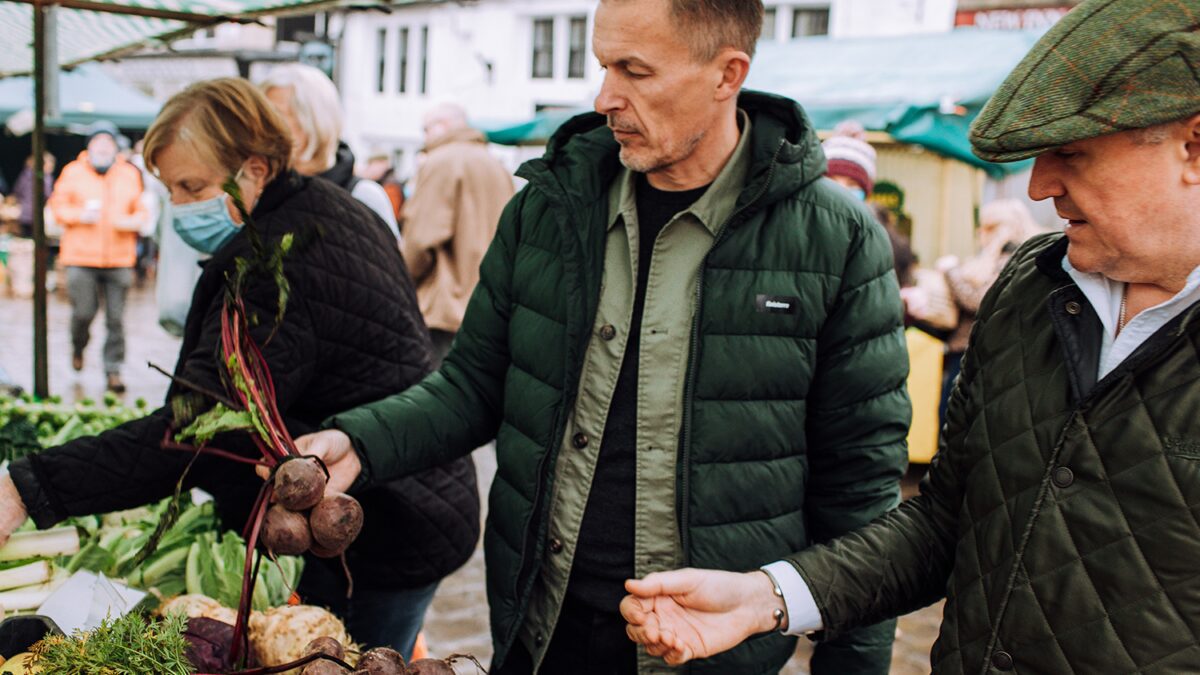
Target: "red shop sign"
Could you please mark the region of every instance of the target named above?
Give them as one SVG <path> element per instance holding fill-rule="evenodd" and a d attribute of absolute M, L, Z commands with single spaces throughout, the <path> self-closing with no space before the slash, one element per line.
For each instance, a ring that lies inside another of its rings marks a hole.
<path fill-rule="evenodd" d="M 1016 30 L 1040 28 L 1046 28 L 1054 24 L 1070 11 L 1071 7 L 1055 7 L 1057 8 L 962 10 L 957 12 L 955 26 L 973 26 L 985 29 L 1000 30 Z"/>

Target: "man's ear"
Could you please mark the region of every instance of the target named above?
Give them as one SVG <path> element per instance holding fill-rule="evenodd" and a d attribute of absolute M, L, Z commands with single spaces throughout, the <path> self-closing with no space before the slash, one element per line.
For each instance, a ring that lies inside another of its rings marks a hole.
<path fill-rule="evenodd" d="M 1186 162 L 1183 178 L 1188 185 L 1200 185 L 1200 114 L 1197 114 L 1183 121 L 1183 131 L 1185 144 Z"/>
<path fill-rule="evenodd" d="M 715 92 L 716 100 L 723 102 L 736 97 L 740 91 L 748 74 L 751 61 L 749 55 L 744 52 L 728 46 L 720 52 L 716 59 L 721 68 L 721 79 Z"/>

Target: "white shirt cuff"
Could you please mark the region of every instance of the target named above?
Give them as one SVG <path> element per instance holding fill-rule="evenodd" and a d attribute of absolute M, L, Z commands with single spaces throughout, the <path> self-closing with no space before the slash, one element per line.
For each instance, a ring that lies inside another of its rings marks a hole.
<path fill-rule="evenodd" d="M 774 577 L 782 592 L 789 624 L 784 634 L 798 636 L 823 629 L 823 623 L 819 609 L 808 586 L 793 565 L 786 561 L 778 561 L 762 567 Z"/>

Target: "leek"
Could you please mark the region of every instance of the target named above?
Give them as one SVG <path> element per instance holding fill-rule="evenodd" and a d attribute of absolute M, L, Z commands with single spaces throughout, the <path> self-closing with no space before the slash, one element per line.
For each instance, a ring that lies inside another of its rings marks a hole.
<path fill-rule="evenodd" d="M 36 562 L 2 571 L 0 571 L 0 590 L 13 589 L 45 583 L 51 579 L 51 568 L 49 562 L 42 560 Z"/>
<path fill-rule="evenodd" d="M 66 579 L 61 578 L 37 585 L 0 592 L 0 610 L 6 613 L 10 612 L 34 610 L 41 606 Z"/>
<path fill-rule="evenodd" d="M 157 585 L 159 581 L 169 574 L 178 570 L 181 566 L 185 566 L 190 551 L 189 547 L 180 547 L 162 555 L 155 561 L 137 570 L 125 578 L 127 582 L 139 588 L 146 588 Z"/>
<path fill-rule="evenodd" d="M 21 532 L 12 535 L 6 545 L 0 549 L 0 562 L 38 558 L 48 558 L 64 555 L 72 555 L 80 551 L 80 539 L 77 529 L 72 526 L 41 531 Z"/>

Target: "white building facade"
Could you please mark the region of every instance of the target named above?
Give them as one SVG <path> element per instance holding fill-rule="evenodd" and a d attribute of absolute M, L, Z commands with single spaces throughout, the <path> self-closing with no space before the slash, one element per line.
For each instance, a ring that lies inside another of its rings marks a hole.
<path fill-rule="evenodd" d="M 357 12 L 331 22 L 331 35 L 339 45 L 338 83 L 346 114 L 345 137 L 360 158 L 379 150 L 393 155 L 403 176 L 421 145 L 423 115 L 433 106 L 444 101 L 462 105 L 477 126 L 496 126 L 524 121 L 540 110 L 551 108 L 575 108 L 587 104 L 600 82 L 601 74 L 590 52 L 590 30 L 595 3 L 589 0 L 482 0 L 476 3 L 419 3 L 394 8 L 391 13 Z"/>
<path fill-rule="evenodd" d="M 392 6 L 391 12 L 361 11 L 330 18 L 329 35 L 338 46 L 338 80 L 346 115 L 345 136 L 359 158 L 382 152 L 394 157 L 400 176 L 410 175 L 421 143 L 423 114 L 435 104 L 452 101 L 463 106 L 476 126 L 493 127 L 524 122 L 543 109 L 590 107 L 604 76 L 590 50 L 596 0 L 476 0 L 472 2 L 419 2 Z M 945 31 L 953 26 L 956 0 L 768 0 L 763 39 L 786 40 L 825 34 L 835 38 Z"/>

